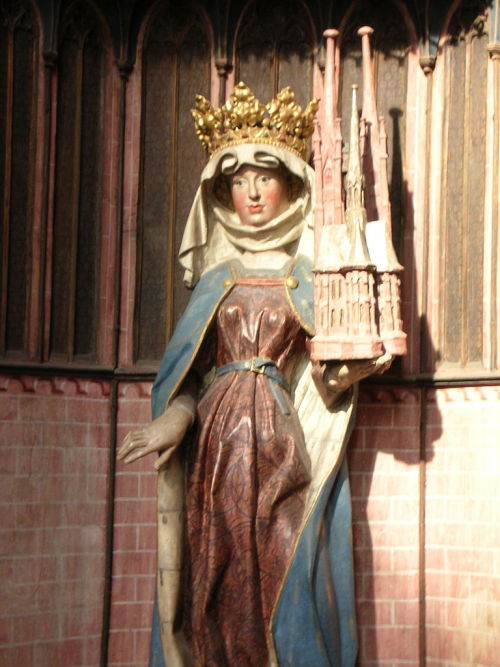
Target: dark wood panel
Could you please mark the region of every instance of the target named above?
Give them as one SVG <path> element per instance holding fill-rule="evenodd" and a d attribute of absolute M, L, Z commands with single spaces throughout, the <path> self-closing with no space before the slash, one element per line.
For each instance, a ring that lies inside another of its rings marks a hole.
<path fill-rule="evenodd" d="M 444 308 L 443 323 L 439 348 L 443 351 L 443 361 L 454 363 L 461 363 L 461 348 L 462 296 L 464 288 L 464 269 L 463 263 L 464 243 L 464 188 L 463 190 L 465 138 L 464 129 L 466 49 L 465 42 L 461 41 L 454 45 L 448 47 L 447 59 L 448 81 L 447 112 L 447 138 L 445 160 L 445 179 L 443 185 L 444 213 L 441 255 L 442 259 L 442 277 L 440 301 Z"/>
<path fill-rule="evenodd" d="M 4 356 L 5 348 L 5 342 L 7 294 L 8 260 L 9 211 L 9 202 L 5 200 L 10 196 L 10 160 L 8 156 L 10 152 L 10 130 L 12 111 L 8 110 L 9 98 L 9 84 L 11 88 L 9 69 L 9 46 L 12 51 L 11 41 L 6 26 L 0 23 L 0 99 L 4 101 L 0 105 L 0 190 L 3 194 L 0 206 L 0 241 L 1 245 L 0 254 L 0 355 Z"/>
<path fill-rule="evenodd" d="M 488 41 L 487 34 L 472 40 L 471 49 L 469 111 L 468 129 L 469 133 L 468 172 L 468 226 L 467 230 L 468 252 L 467 265 L 464 269 L 468 278 L 466 282 L 466 326 L 463 332 L 466 350 L 465 361 L 478 363 L 482 361 L 483 347 L 483 286 L 484 264 L 484 217 L 486 138 L 486 95 L 488 56 L 486 48 Z"/>
<path fill-rule="evenodd" d="M 140 363 L 155 363 L 160 359 L 175 322 L 183 310 L 189 295 L 182 282 L 182 272 L 178 264 L 177 254 L 185 224 L 196 190 L 205 160 L 194 131 L 190 110 L 198 93 L 210 96 L 210 48 L 207 28 L 197 10 L 165 4 L 153 18 L 145 42 L 143 67 L 142 134 L 142 166 L 138 225 L 139 231 L 135 331 L 135 360 Z"/>
<path fill-rule="evenodd" d="M 312 70 L 315 42 L 310 20 L 303 3 L 294 0 L 290 2 L 267 3 L 262 1 L 251 4 L 244 15 L 236 43 L 236 77 L 249 85 L 263 104 L 267 102 L 282 88 L 289 85 L 293 88 L 298 102 L 304 107 L 312 96 Z"/>
<path fill-rule="evenodd" d="M 180 48 L 179 69 L 179 102 L 177 132 L 177 147 L 178 159 L 176 167 L 176 216 L 175 223 L 173 289 L 173 318 L 175 322 L 182 313 L 191 293 L 183 284 L 183 270 L 177 259 L 186 221 L 199 183 L 202 170 L 207 161 L 207 157 L 195 135 L 193 121 L 190 111 L 193 106 L 196 94 L 200 93 L 209 97 L 210 87 L 210 48 L 206 36 L 200 26 L 193 26 Z"/>
<path fill-rule="evenodd" d="M 70 292 L 70 274 L 74 269 L 72 261 L 73 253 L 73 227 L 75 223 L 73 214 L 74 196 L 74 183 L 78 176 L 74 160 L 75 152 L 78 148 L 75 144 L 75 119 L 77 112 L 76 102 L 79 83 L 77 76 L 78 60 L 80 56 L 80 49 L 75 41 L 66 41 L 60 46 L 56 132 L 56 163 L 54 205 L 52 290 L 50 356 L 66 357 L 68 353 L 68 314 L 73 296 Z"/>
<path fill-rule="evenodd" d="M 164 349 L 167 311 L 167 282 L 168 244 L 167 230 L 172 179 L 170 160 L 173 148 L 171 127 L 174 110 L 176 79 L 176 54 L 159 42 L 153 42 L 146 48 L 143 72 L 143 93 L 142 170 L 139 219 L 139 248 L 136 332 L 137 344 L 136 356 L 138 361 L 151 361 L 161 357 Z"/>
<path fill-rule="evenodd" d="M 71 361 L 76 358 L 97 361 L 98 308 L 99 292 L 99 257 L 101 224 L 103 160 L 104 150 L 104 103 L 102 89 L 104 82 L 104 51 L 101 28 L 97 16 L 87 3 L 76 3 L 62 19 L 59 59 L 56 134 L 56 157 L 53 230 L 51 328 L 50 356 Z"/>
<path fill-rule="evenodd" d="M 96 336 L 98 325 L 99 269 L 102 194 L 103 116 L 103 51 L 97 39 L 86 43 L 83 54 L 81 158 L 78 226 L 75 305 L 75 327 L 74 356 L 96 358 Z"/>
<path fill-rule="evenodd" d="M 26 352 L 27 305 L 29 292 L 31 259 L 30 255 L 31 237 L 34 152 L 33 136 L 35 127 L 33 108 L 35 89 L 34 59 L 36 63 L 35 40 L 31 30 L 17 29 L 14 34 L 13 126 L 12 139 L 12 179 L 10 213 L 8 292 L 6 339 L 6 351 Z"/>

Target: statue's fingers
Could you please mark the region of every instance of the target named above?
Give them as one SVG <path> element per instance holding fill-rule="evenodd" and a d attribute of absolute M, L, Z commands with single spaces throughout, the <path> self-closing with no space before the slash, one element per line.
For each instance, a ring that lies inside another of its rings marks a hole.
<path fill-rule="evenodd" d="M 141 431 L 137 431 L 129 432 L 125 437 L 119 450 L 118 449 L 117 458 L 120 459 L 122 458 L 130 451 L 138 446 L 143 446 L 144 442 L 144 434 L 143 430 Z"/>
<path fill-rule="evenodd" d="M 145 447 L 140 448 L 136 447 L 134 450 L 123 458 L 124 463 L 131 463 L 148 454 L 152 451 Z"/>
<path fill-rule="evenodd" d="M 154 466 L 156 470 L 158 470 L 167 463 L 173 453 L 175 448 L 172 447 L 163 452 L 158 458 L 155 462 Z"/>

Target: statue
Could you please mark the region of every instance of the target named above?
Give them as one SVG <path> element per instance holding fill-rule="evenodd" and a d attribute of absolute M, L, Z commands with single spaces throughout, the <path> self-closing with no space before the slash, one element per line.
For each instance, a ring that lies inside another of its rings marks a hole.
<path fill-rule="evenodd" d="M 128 464 L 152 452 L 158 452 L 158 571 L 152 665 L 187 665 L 275 665 L 354 666 L 357 651 L 352 563 L 350 498 L 345 455 L 346 444 L 353 425 L 357 381 L 371 374 L 385 371 L 393 357 L 382 352 L 375 358 L 311 362 L 310 347 L 313 334 L 314 171 L 304 160 L 318 102 L 313 100 L 304 111 L 296 104 L 293 92 L 287 87 L 264 107 L 245 84 L 239 83 L 224 106 L 215 109 L 199 95 L 193 113 L 198 136 L 210 155 L 186 227 L 179 254 L 187 284 L 195 290 L 169 344 L 153 388 L 153 423 L 126 436 L 117 456 Z"/>

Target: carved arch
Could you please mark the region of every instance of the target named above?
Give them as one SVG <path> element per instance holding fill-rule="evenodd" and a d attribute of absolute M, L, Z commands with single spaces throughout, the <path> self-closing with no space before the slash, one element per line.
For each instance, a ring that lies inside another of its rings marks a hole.
<path fill-rule="evenodd" d="M 262 101 L 269 101 L 282 87 L 290 85 L 293 89 L 300 104 L 305 105 L 313 95 L 314 64 L 317 47 L 316 31 L 307 5 L 301 0 L 281 1 L 271 4 L 261 0 L 251 0 L 243 10 L 236 29 L 234 45 L 235 69 L 235 81 L 244 80 Z"/>

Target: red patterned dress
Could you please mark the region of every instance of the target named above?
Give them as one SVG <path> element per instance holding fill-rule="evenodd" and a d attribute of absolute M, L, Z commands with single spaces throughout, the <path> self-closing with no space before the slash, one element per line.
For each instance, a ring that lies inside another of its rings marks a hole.
<path fill-rule="evenodd" d="M 185 563 L 183 602 L 183 617 L 186 635 L 196 664 L 223 667 L 265 666 L 269 660 L 266 631 L 292 553 L 303 514 L 305 499 L 310 478 L 310 467 L 301 426 L 287 391 L 281 389 L 286 404 L 285 409 L 276 400 L 271 380 L 264 375 L 237 369 L 216 377 L 201 399 L 198 408 L 198 432 L 189 453 L 186 492 Z M 216 367 L 258 356 L 273 359 L 279 371 L 286 374 L 297 358 L 304 356 L 306 335 L 286 298 L 283 278 L 244 277 L 239 279 L 218 310 L 214 325 Z"/>

